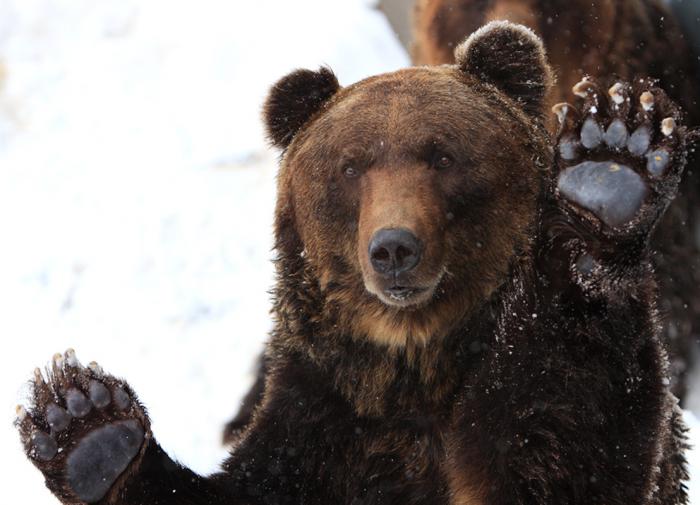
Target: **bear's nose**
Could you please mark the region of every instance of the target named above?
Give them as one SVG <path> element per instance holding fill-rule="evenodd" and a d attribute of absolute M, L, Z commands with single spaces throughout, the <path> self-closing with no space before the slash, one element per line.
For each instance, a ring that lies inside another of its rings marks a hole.
<path fill-rule="evenodd" d="M 415 235 L 406 229 L 380 229 L 371 239 L 369 247 L 369 254 L 372 265 L 376 272 L 387 275 L 397 275 L 411 270 L 419 263 L 422 251 L 421 243 Z"/>

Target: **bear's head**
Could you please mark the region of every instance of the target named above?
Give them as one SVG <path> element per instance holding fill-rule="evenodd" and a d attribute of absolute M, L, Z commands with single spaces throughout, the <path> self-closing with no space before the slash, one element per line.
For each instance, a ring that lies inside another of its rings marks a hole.
<path fill-rule="evenodd" d="M 541 42 L 528 28 L 498 21 L 480 29 L 456 49 L 456 65 L 412 68 L 373 77 L 342 89 L 331 70 L 299 70 L 283 78 L 271 90 L 263 114 L 271 143 L 284 150 L 279 178 L 276 231 L 277 248 L 281 256 L 280 276 L 303 282 L 323 295 L 322 311 L 334 315 L 339 330 L 394 346 L 423 342 L 444 335 L 487 300 L 505 280 L 514 261 L 529 250 L 537 217 L 544 170 L 551 155 L 548 139 L 542 124 L 545 95 L 552 79 Z M 304 277 L 294 270 L 304 268 Z"/>

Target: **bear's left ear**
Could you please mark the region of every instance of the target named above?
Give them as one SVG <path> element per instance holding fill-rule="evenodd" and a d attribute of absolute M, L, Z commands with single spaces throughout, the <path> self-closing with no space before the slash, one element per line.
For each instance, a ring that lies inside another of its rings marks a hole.
<path fill-rule="evenodd" d="M 527 27 L 505 21 L 494 21 L 480 28 L 455 49 L 456 64 L 465 72 L 495 86 L 522 105 L 526 113 L 540 118 L 544 117 L 544 100 L 553 80 L 552 71 L 548 63 L 542 41 Z"/>
<path fill-rule="evenodd" d="M 316 71 L 301 69 L 293 72 L 279 80 L 271 89 L 263 107 L 263 115 L 268 137 L 273 145 L 283 149 L 288 147 L 295 135 L 309 120 L 340 88 L 337 78 L 330 69 L 323 67 Z"/>

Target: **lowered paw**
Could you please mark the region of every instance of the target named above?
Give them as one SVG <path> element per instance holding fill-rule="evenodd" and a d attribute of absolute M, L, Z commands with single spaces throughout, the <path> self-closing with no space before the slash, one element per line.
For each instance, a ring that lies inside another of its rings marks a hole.
<path fill-rule="evenodd" d="M 44 474 L 49 488 L 60 498 L 68 503 L 80 502 L 95 503 L 103 499 L 115 486 L 130 466 L 140 455 L 150 434 L 147 416 L 128 386 L 123 382 L 103 373 L 99 366 L 94 363 L 85 368 L 79 363 L 73 351 L 69 350 L 63 355 L 57 353 L 44 374 L 37 368 L 32 383 L 31 405 L 29 410 L 19 406 L 17 424 L 27 455 Z"/>

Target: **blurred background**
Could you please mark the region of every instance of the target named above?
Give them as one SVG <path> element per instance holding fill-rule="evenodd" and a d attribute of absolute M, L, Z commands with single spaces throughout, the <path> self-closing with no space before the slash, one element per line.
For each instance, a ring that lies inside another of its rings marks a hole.
<path fill-rule="evenodd" d="M 252 381 L 253 365 L 270 328 L 268 288 L 272 285 L 271 232 L 277 153 L 265 146 L 259 109 L 270 85 L 294 68 L 330 65 L 344 84 L 409 65 L 406 45 L 412 0 L 322 0 L 193 1 L 151 0 L 0 0 L 0 331 L 7 359 L 0 368 L 0 464 L 6 475 L 0 494 L 0 503 L 57 504 L 44 487 L 42 477 L 25 458 L 12 425 L 15 404 L 23 402 L 32 368 L 44 365 L 54 353 L 73 346 L 84 363 L 95 360 L 112 373 L 126 377 L 149 408 L 158 440 L 171 455 L 201 473 L 213 472 L 226 453 L 220 442 L 222 426 L 233 414 Z"/>

